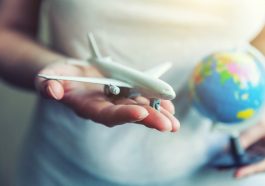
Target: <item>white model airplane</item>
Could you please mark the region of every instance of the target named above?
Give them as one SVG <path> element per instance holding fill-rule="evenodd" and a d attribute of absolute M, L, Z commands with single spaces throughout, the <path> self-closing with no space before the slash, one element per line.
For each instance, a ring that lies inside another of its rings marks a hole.
<path fill-rule="evenodd" d="M 119 95 L 121 91 L 121 88 L 129 89 L 131 93 L 137 93 L 151 100 L 150 105 L 151 106 L 159 111 L 160 105 L 160 99 L 170 100 L 174 99 L 176 95 L 172 87 L 167 83 L 158 78 L 167 71 L 168 71 L 171 66 L 171 63 L 165 63 L 156 67 L 143 72 L 137 70 L 114 62 L 108 57 L 102 57 L 99 51 L 95 41 L 94 37 L 91 32 L 88 36 L 92 55 L 92 56 L 88 61 L 93 65 L 107 78 L 103 78 L 64 76 L 57 76 L 41 74 L 38 74 L 38 77 L 44 78 L 50 80 L 65 80 L 81 82 L 90 83 L 100 84 L 105 85 L 104 90 L 106 94 Z"/>

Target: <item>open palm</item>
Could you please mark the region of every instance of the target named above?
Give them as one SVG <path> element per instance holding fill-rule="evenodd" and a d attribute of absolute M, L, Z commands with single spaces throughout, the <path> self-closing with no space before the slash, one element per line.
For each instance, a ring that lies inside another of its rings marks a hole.
<path fill-rule="evenodd" d="M 163 100 L 161 103 L 161 108 L 160 112 L 154 109 L 149 106 L 149 100 L 141 96 L 133 98 L 128 98 L 120 96 L 115 96 L 109 97 L 104 94 L 102 85 L 97 85 L 93 84 L 68 81 L 47 80 L 40 78 L 36 78 L 36 88 L 46 97 L 55 99 L 65 104 L 71 108 L 80 116 L 84 118 L 87 118 L 110 127 L 131 122 L 142 124 L 150 128 L 154 128 L 160 131 L 177 131 L 179 127 L 179 123 L 173 115 L 174 111 L 174 107 L 170 101 Z M 50 65 L 43 69 L 40 73 L 50 75 L 76 76 L 97 77 L 103 77 L 93 66 L 88 66 L 80 64 L 72 64 L 60 62 Z"/>

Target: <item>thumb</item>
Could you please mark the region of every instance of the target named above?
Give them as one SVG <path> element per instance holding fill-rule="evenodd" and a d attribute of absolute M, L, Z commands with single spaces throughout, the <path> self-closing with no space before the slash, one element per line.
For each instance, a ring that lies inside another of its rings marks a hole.
<path fill-rule="evenodd" d="M 243 167 L 242 167 L 237 170 L 236 169 L 235 176 L 236 178 L 240 178 L 248 176 L 255 173 L 259 173 L 265 171 L 265 160 L 262 160 L 264 161 L 258 162 L 258 163 Z"/>
<path fill-rule="evenodd" d="M 244 148 L 247 148 L 258 141 L 265 136 L 265 128 L 264 121 L 260 121 L 259 123 L 253 126 L 246 130 L 240 135 L 240 139 L 241 143 Z"/>
<path fill-rule="evenodd" d="M 63 98 L 64 94 L 64 90 L 63 86 L 59 81 L 55 80 L 48 80 L 41 78 L 37 77 L 35 83 L 37 91 L 39 91 L 42 96 L 53 99 L 60 100 Z"/>

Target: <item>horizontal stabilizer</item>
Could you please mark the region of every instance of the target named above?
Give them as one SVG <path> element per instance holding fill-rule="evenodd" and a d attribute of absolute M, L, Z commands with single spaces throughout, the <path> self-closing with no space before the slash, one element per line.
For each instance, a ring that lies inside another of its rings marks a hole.
<path fill-rule="evenodd" d="M 157 78 L 161 77 L 164 73 L 165 73 L 172 67 L 172 63 L 171 62 L 168 62 L 164 63 L 155 67 L 145 71 L 145 75 L 146 74 L 152 77 Z"/>

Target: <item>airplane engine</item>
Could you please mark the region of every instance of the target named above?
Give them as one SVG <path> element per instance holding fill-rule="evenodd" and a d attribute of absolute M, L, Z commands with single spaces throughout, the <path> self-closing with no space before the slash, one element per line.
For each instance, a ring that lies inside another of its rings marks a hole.
<path fill-rule="evenodd" d="M 118 95 L 120 92 L 120 88 L 116 86 L 112 85 L 110 85 L 109 88 L 110 92 L 114 95 Z"/>
<path fill-rule="evenodd" d="M 112 85 L 107 85 L 104 87 L 104 91 L 106 95 L 110 95 L 110 94 L 114 95 L 118 95 L 120 92 L 120 88 L 116 86 Z"/>

